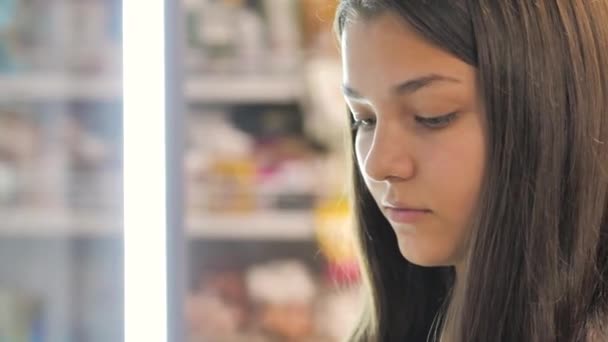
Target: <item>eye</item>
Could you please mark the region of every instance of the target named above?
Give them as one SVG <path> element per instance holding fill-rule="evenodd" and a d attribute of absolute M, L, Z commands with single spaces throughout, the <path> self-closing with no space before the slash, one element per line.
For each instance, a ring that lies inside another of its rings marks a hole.
<path fill-rule="evenodd" d="M 415 118 L 416 122 L 430 129 L 440 129 L 445 127 L 449 125 L 457 117 L 457 113 L 453 112 L 445 115 L 430 117 L 416 116 Z"/>
<path fill-rule="evenodd" d="M 372 129 L 375 125 L 376 123 L 376 119 L 374 118 L 367 118 L 365 119 L 353 119 L 352 128 L 353 131 L 364 130 L 368 130 Z"/>

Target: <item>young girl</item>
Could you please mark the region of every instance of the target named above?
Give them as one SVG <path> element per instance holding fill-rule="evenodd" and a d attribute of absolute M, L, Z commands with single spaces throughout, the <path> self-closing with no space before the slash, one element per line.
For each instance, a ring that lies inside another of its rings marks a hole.
<path fill-rule="evenodd" d="M 549 342 L 608 341 L 608 133 L 608 0 L 341 0 L 335 21 L 343 59 L 343 88 L 353 129 L 354 189 L 358 228 L 357 233 L 367 298 L 362 318 L 349 341 Z"/>

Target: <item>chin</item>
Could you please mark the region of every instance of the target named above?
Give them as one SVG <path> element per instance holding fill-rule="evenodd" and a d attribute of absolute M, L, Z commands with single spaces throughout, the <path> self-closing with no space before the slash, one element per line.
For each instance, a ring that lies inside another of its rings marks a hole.
<path fill-rule="evenodd" d="M 449 255 L 444 254 L 446 253 L 441 253 L 442 251 L 435 248 L 432 250 L 422 250 L 419 248 L 407 248 L 410 246 L 403 246 L 400 242 L 399 247 L 402 256 L 408 261 L 413 264 L 423 267 L 435 267 L 454 266 L 453 258 Z"/>

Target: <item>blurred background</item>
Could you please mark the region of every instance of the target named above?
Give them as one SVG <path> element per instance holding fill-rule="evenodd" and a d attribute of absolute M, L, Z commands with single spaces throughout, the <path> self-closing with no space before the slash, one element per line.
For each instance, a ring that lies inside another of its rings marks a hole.
<path fill-rule="evenodd" d="M 184 41 L 182 66 L 186 121 L 183 150 L 187 288 L 184 303 L 188 341 L 338 341 L 347 332 L 357 310 L 358 273 L 353 256 L 344 141 L 346 118 L 340 87 L 340 69 L 337 45 L 331 31 L 335 0 L 182 0 Z M 121 14 L 121 0 L 0 0 L 0 342 L 122 341 L 124 334 L 123 312 Z M 141 117 L 142 130 L 146 127 L 145 114 Z"/>

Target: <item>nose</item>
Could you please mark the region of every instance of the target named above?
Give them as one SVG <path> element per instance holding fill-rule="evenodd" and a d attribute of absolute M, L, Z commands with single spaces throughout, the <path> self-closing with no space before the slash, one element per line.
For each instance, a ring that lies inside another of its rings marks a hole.
<path fill-rule="evenodd" d="M 413 140 L 407 130 L 400 126 L 399 123 L 394 122 L 392 123 L 378 124 L 371 143 L 364 158 L 364 172 L 368 178 L 378 182 L 385 181 L 401 181 L 411 179 L 416 174 L 416 165 L 414 156 L 412 152 L 414 151 Z"/>

